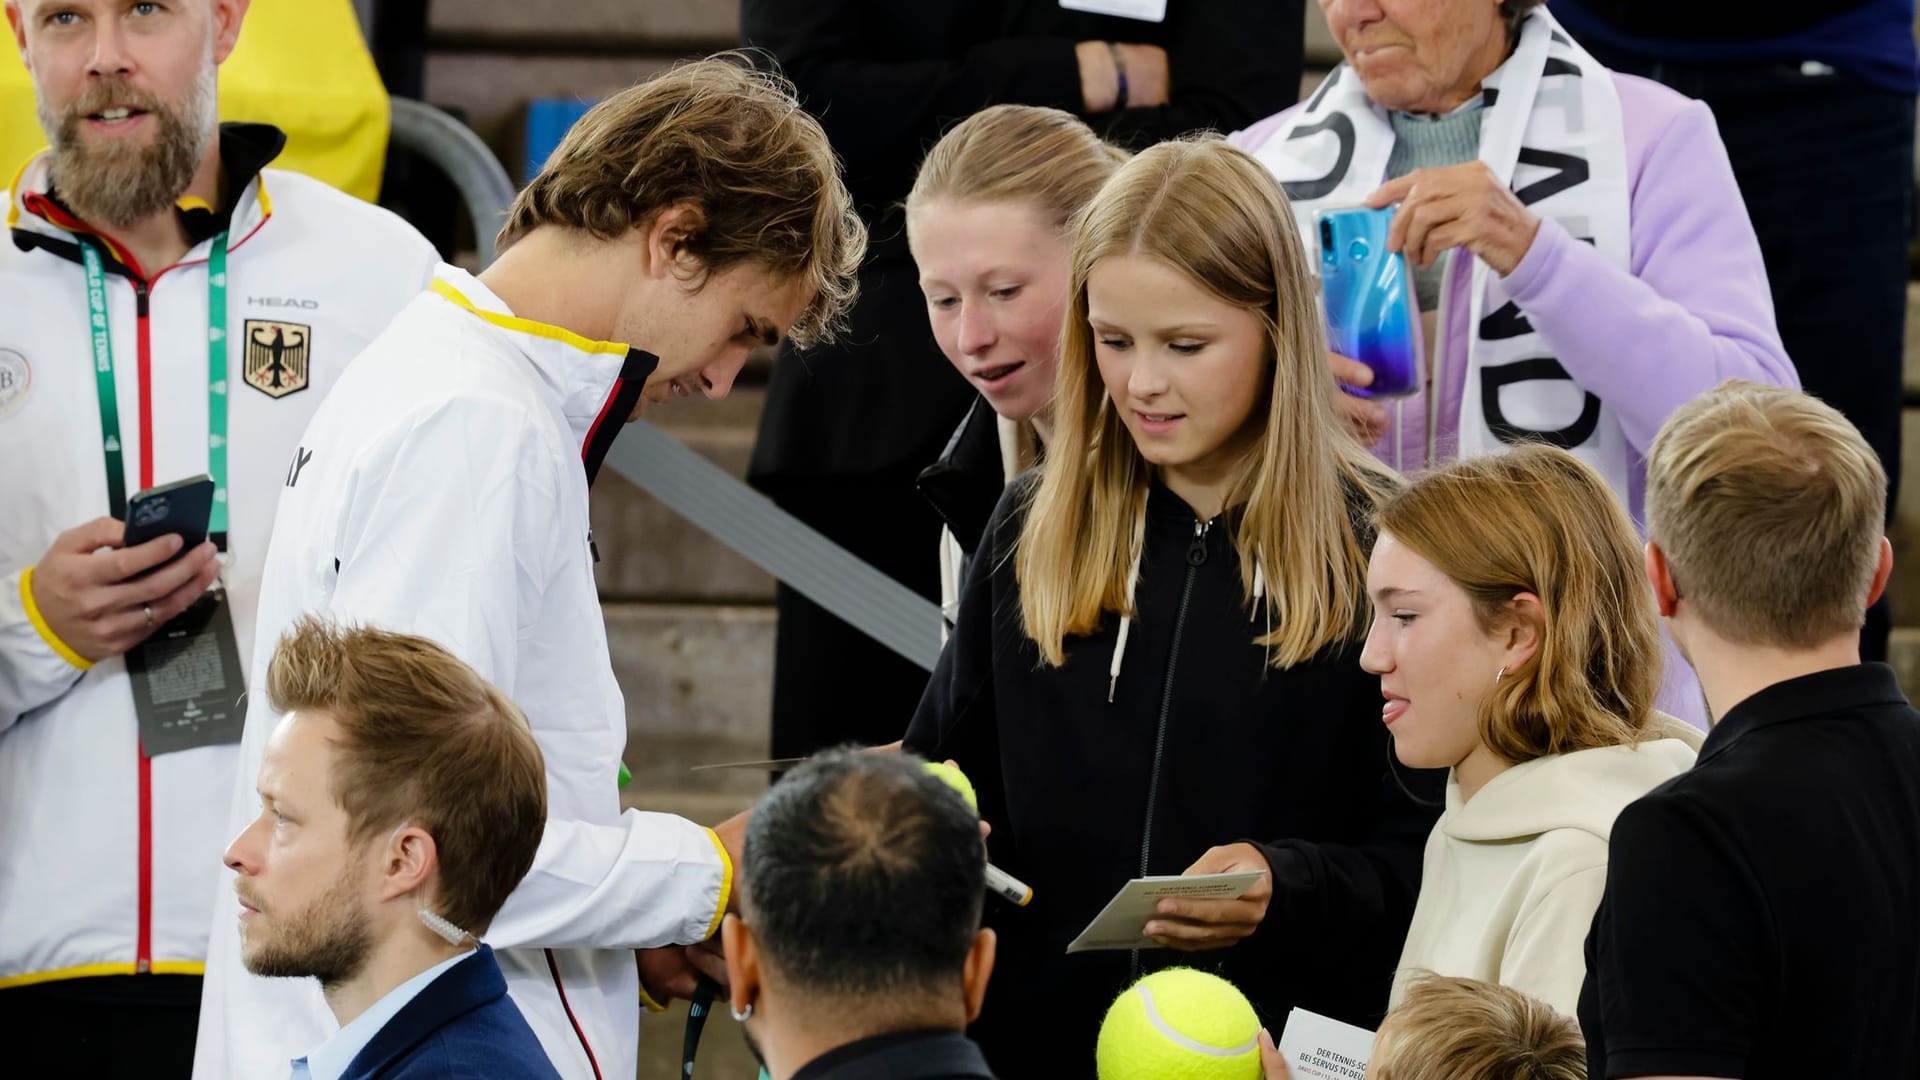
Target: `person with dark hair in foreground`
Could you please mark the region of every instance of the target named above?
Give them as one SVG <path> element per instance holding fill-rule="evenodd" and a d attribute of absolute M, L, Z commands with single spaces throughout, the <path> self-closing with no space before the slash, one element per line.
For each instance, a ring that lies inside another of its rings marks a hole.
<path fill-rule="evenodd" d="M 986 863 L 978 818 L 957 792 L 927 772 L 915 756 L 838 751 L 824 752 L 785 776 L 756 806 L 743 844 L 740 913 L 727 915 L 722 928 L 732 1008 L 772 1080 L 819 1080 L 886 1077 L 890 1080 L 993 1080 L 983 1056 L 962 1031 L 979 1013 L 995 958 L 996 934 L 981 927 Z"/>
<path fill-rule="evenodd" d="M 266 693 L 281 719 L 266 745 L 258 775 L 259 813 L 229 845 L 224 861 L 236 873 L 241 961 L 256 976 L 317 979 L 339 1028 L 290 1064 L 295 1080 L 559 1080 L 537 1037 L 511 998 L 492 949 L 478 940 L 532 864 L 546 825 L 547 793 L 543 756 L 520 709 L 465 664 L 425 638 L 366 629 L 345 629 L 308 617 L 283 636 L 267 670 Z"/>

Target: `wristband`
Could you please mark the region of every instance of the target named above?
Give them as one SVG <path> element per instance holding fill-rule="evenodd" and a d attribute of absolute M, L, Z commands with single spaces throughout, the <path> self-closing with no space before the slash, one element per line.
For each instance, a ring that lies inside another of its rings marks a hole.
<path fill-rule="evenodd" d="M 1115 66 L 1117 78 L 1117 91 L 1114 110 L 1122 110 L 1128 106 L 1129 88 L 1127 73 L 1124 57 L 1119 45 L 1113 42 L 1107 42 Z"/>

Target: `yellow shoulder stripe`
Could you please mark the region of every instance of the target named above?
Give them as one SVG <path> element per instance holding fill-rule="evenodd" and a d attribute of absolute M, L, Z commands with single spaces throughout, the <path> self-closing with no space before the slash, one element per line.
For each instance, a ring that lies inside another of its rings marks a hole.
<path fill-rule="evenodd" d="M 435 279 L 430 286 L 430 291 L 463 308 L 486 322 L 506 329 L 560 342 L 585 352 L 624 356 L 629 350 L 628 346 L 614 342 L 596 341 L 557 326 L 488 311 L 478 307 L 456 288 L 445 280 Z"/>
<path fill-rule="evenodd" d="M 40 155 L 36 153 L 23 162 L 15 173 L 8 189 L 9 201 L 5 224 L 9 230 L 17 226 L 20 216 L 20 209 L 24 201 L 24 194 L 20 189 L 26 171 Z"/>

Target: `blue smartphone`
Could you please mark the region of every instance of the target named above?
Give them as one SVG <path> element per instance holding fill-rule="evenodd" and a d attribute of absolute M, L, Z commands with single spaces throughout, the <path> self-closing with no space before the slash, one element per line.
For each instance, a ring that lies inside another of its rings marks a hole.
<path fill-rule="evenodd" d="M 1411 269 L 1404 255 L 1388 250 L 1388 233 L 1394 210 L 1354 207 L 1324 210 L 1316 214 L 1321 285 L 1331 351 L 1363 363 L 1375 373 L 1372 385 L 1363 389 L 1342 383 L 1346 392 L 1365 398 L 1400 397 L 1418 391 L 1424 359 L 1420 315 Z"/>

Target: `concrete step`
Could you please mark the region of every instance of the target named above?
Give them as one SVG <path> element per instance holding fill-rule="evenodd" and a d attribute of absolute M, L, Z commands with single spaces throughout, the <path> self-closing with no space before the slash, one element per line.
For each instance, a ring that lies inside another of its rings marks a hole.
<path fill-rule="evenodd" d="M 1920 396 L 1920 282 L 1909 282 L 1907 289 L 1907 315 L 1905 333 L 1903 380 L 1905 392 L 1910 400 Z"/>
<path fill-rule="evenodd" d="M 1343 55 L 1329 28 L 1325 15 L 1317 5 L 1309 3 L 1305 7 L 1305 44 L 1304 53 L 1306 66 L 1311 69 L 1329 70 L 1343 61 Z"/>
<path fill-rule="evenodd" d="M 759 1066 L 746 1045 L 743 1026 L 732 1018 L 723 999 L 715 1005 L 704 1026 L 692 1080 L 751 1080 L 758 1075 Z M 643 1013 L 640 1025 L 640 1047 L 638 1080 L 679 1080 L 688 1003 L 677 1002 L 665 1013 Z"/>
<path fill-rule="evenodd" d="M 765 758 L 769 746 L 774 617 L 771 607 L 619 603 L 605 607 L 610 657 L 625 698 L 628 723 L 627 763 L 634 778 L 628 789 L 637 798 L 651 792 L 696 792 L 749 798 L 765 787 L 765 774 L 741 771 L 690 772 L 691 765 Z"/>
<path fill-rule="evenodd" d="M 434 0 L 429 9 L 429 29 L 436 40 L 493 41 L 524 49 L 541 49 L 546 43 L 594 41 L 602 47 L 621 45 L 651 52 L 706 52 L 732 45 L 739 40 L 739 4 L 730 0 L 572 0 L 557 4 L 530 4 L 522 0 Z"/>
<path fill-rule="evenodd" d="M 1888 588 L 1894 625 L 1920 627 L 1920 409 L 1908 408 L 1903 413 L 1901 464 L 1904 479 L 1897 497 L 1893 522 L 1889 531 L 1894 550 L 1894 572 Z"/>
<path fill-rule="evenodd" d="M 1893 668 L 1903 691 L 1910 700 L 1920 701 L 1920 627 L 1896 627 L 1890 634 L 1888 662 Z"/>
<path fill-rule="evenodd" d="M 601 560 L 595 571 L 603 599 L 614 602 L 643 600 L 685 602 L 772 603 L 774 580 L 609 468 L 597 481 L 591 503 L 592 522 Z M 648 418 L 736 478 L 744 479 L 764 398 L 764 389 L 745 386 L 719 402 L 697 399 L 675 401 L 650 412 Z"/>
<path fill-rule="evenodd" d="M 536 98 L 570 96 L 592 101 L 649 78 L 672 64 L 672 55 L 579 55 L 436 49 L 425 61 L 424 97 L 435 106 L 456 110 L 505 163 L 521 160 L 522 130 L 527 102 Z M 550 5 L 522 5 L 530 17 L 549 11 Z"/>

